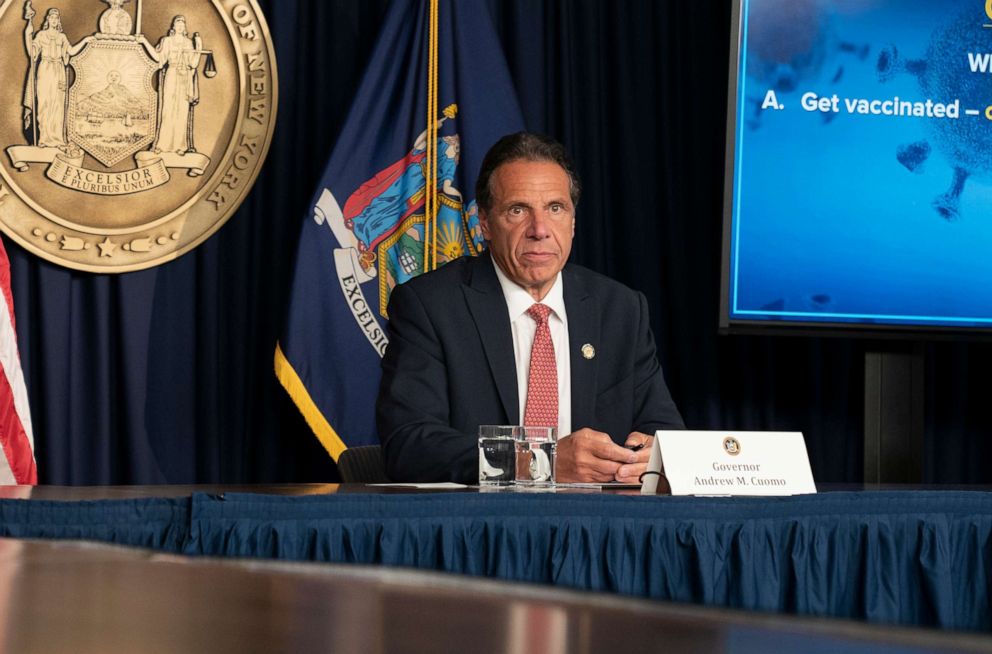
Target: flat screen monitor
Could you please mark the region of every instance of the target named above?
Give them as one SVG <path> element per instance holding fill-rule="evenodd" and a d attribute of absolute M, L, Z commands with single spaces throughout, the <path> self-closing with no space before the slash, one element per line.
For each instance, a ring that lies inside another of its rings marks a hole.
<path fill-rule="evenodd" d="M 992 331 L 992 0 L 735 0 L 732 36 L 724 229 L 721 329 L 733 332 L 758 328 L 857 331 Z"/>

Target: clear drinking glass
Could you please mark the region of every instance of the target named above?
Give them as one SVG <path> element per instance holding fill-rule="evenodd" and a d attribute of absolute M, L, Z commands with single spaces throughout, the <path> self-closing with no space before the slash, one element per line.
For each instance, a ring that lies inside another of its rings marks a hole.
<path fill-rule="evenodd" d="M 556 453 L 557 427 L 538 427 L 527 426 L 519 427 L 515 435 L 515 481 L 516 485 L 527 487 L 547 487 L 553 485 Z"/>
<path fill-rule="evenodd" d="M 503 486 L 511 486 L 514 481 L 514 467 L 515 463 L 514 444 L 519 427 L 502 425 L 480 425 L 479 430 L 479 485 L 484 487 Z"/>

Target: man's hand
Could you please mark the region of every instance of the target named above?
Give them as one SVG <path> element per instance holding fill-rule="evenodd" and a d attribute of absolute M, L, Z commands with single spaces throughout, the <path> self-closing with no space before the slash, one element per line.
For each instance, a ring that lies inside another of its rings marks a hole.
<path fill-rule="evenodd" d="M 629 448 L 635 454 L 635 460 L 619 467 L 615 476 L 615 481 L 630 484 L 640 483 L 640 477 L 646 470 L 655 437 L 639 432 L 631 432 L 626 439 L 624 447 Z"/>
<path fill-rule="evenodd" d="M 634 480 L 645 469 L 650 451 L 649 445 L 643 452 L 636 452 L 615 444 L 607 434 L 585 428 L 574 432 L 558 441 L 555 477 L 557 482 L 588 482 L 605 483 L 620 479 L 619 473 L 622 468 L 628 468 L 630 472 L 624 471 L 624 480 L 633 474 Z M 651 438 L 638 433 L 641 438 Z"/>

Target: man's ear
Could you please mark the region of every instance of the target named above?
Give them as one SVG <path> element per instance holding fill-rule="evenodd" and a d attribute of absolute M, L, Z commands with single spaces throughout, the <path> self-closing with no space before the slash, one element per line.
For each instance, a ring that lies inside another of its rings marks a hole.
<path fill-rule="evenodd" d="M 490 236 L 489 221 L 488 213 L 486 210 L 479 208 L 479 221 L 482 234 L 485 240 L 488 241 L 490 240 Z"/>

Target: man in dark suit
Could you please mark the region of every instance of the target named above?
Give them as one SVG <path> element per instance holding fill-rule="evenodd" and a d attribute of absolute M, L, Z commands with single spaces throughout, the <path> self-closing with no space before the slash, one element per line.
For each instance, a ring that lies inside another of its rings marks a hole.
<path fill-rule="evenodd" d="M 566 263 L 570 252 L 580 184 L 563 147 L 549 138 L 522 132 L 502 138 L 485 156 L 476 187 L 480 224 L 490 250 L 478 258 L 462 258 L 395 288 L 389 301 L 390 334 L 377 406 L 377 423 L 389 477 L 399 481 L 454 481 L 473 484 L 478 478 L 477 430 L 480 424 L 556 425 L 560 433 L 556 471 L 557 481 L 634 482 L 646 467 L 654 430 L 684 426 L 665 384 L 649 325 L 645 296 L 592 271 Z"/>

